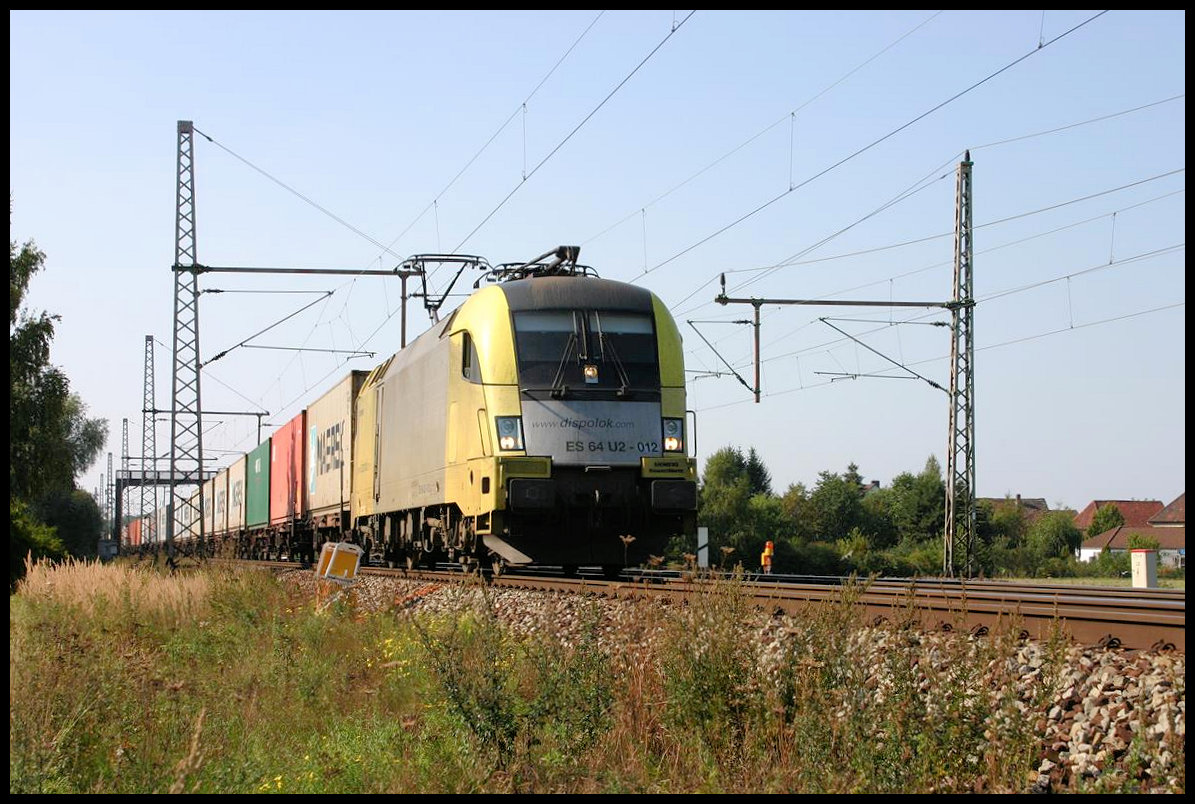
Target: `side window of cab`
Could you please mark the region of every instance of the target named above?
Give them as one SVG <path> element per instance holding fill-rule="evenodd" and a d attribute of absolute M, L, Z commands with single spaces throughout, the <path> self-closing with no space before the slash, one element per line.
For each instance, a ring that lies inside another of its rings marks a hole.
<path fill-rule="evenodd" d="M 476 345 L 469 333 L 466 330 L 463 334 L 462 347 L 462 377 L 473 383 L 482 383 L 481 370 Z"/>

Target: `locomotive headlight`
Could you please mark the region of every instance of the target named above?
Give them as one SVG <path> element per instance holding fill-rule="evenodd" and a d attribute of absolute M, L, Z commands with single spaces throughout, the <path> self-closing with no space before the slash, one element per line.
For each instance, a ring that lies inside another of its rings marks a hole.
<path fill-rule="evenodd" d="M 501 450 L 506 451 L 520 450 L 524 448 L 521 421 L 521 416 L 500 416 L 495 419 L 498 434 L 499 446 Z"/>
<path fill-rule="evenodd" d="M 663 428 L 663 448 L 665 452 L 680 452 L 684 450 L 683 429 L 683 420 L 674 418 L 665 418 L 662 420 Z"/>

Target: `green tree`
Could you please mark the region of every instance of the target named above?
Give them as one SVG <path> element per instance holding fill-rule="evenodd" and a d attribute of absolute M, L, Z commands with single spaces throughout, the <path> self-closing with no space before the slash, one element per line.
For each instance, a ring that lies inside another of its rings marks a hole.
<path fill-rule="evenodd" d="M 37 508 L 38 518 L 47 525 L 54 528 L 58 538 L 69 555 L 79 558 L 95 558 L 98 550 L 98 542 L 102 535 L 103 517 L 98 505 L 92 495 L 77 488 L 69 491 L 56 491 L 49 494 L 38 503 Z"/>
<path fill-rule="evenodd" d="M 760 558 L 766 542 L 770 540 L 777 544 L 781 544 L 788 540 L 788 522 L 781 500 L 773 495 L 761 493 L 752 496 L 748 505 L 748 530 L 742 536 L 739 544 L 734 545 L 741 554 L 744 566 L 749 569 L 758 569 L 761 565 Z M 787 567 L 781 566 L 781 559 L 773 556 L 773 570 L 777 572 L 788 571 Z"/>
<path fill-rule="evenodd" d="M 1109 502 L 1098 508 L 1085 534 L 1089 538 L 1096 536 L 1114 528 L 1124 525 L 1125 521 L 1123 514 L 1114 503 Z"/>
<path fill-rule="evenodd" d="M 864 480 L 861 474 L 859 473 L 857 464 L 852 462 L 848 466 L 847 470 L 843 474 L 843 479 L 847 482 L 852 484 L 860 490 L 860 495 L 862 495 L 864 486 Z"/>
<path fill-rule="evenodd" d="M 699 522 L 710 529 L 710 538 L 713 562 L 721 561 L 722 548 L 730 548 L 728 564 L 741 563 L 746 569 L 759 569 L 759 556 L 768 540 L 778 543 L 773 566 L 779 571 L 782 555 L 791 563 L 792 550 L 781 550 L 780 545 L 790 539 L 792 522 L 784 501 L 771 493 L 770 473 L 753 447 L 745 456 L 740 448 L 728 446 L 718 450 L 707 459 L 699 496 Z"/>
<path fill-rule="evenodd" d="M 847 536 L 852 529 L 863 524 L 864 518 L 862 503 L 861 479 L 857 472 L 857 467 L 851 463 L 846 474 L 840 475 L 826 471 L 820 472 L 818 483 L 810 495 L 810 506 L 815 522 L 815 530 L 820 540 L 832 542 Z"/>
<path fill-rule="evenodd" d="M 726 446 L 716 451 L 707 458 L 705 469 L 702 475 L 702 483 L 703 487 L 727 485 L 741 478 L 747 478 L 746 461 L 740 449 L 736 447 Z"/>
<path fill-rule="evenodd" d="M 55 529 L 41 522 L 32 515 L 25 503 L 10 496 L 10 593 L 14 592 L 17 581 L 24 575 L 24 562 L 27 556 L 35 560 L 46 559 L 55 560 L 64 556 L 63 545 L 57 537 Z"/>
<path fill-rule="evenodd" d="M 1072 517 L 1066 511 L 1048 511 L 1038 518 L 1029 526 L 1026 536 L 1026 543 L 1033 556 L 1039 561 L 1051 558 L 1065 558 L 1072 555 L 1082 542 L 1082 532 L 1074 525 Z"/>
<path fill-rule="evenodd" d="M 891 486 L 891 516 L 902 541 L 919 542 L 931 538 L 941 538 L 944 529 L 945 505 L 945 485 L 937 458 L 930 454 L 920 474 L 902 473 L 893 478 Z"/>
<path fill-rule="evenodd" d="M 895 496 L 891 488 L 878 488 L 867 491 L 862 497 L 863 527 L 859 530 L 867 534 L 869 546 L 872 550 L 888 549 L 901 541 L 901 534 L 895 522 L 893 507 Z"/>
<path fill-rule="evenodd" d="M 1160 549 L 1160 543 L 1158 539 L 1143 534 L 1133 533 L 1128 536 L 1127 545 L 1129 550 L 1136 550 L 1140 549 L 1156 551 Z"/>
<path fill-rule="evenodd" d="M 711 560 L 715 563 L 721 559 L 719 553 L 722 547 L 732 547 L 736 552 L 731 562 L 742 561 L 745 565 L 752 560 L 750 554 L 740 553 L 745 538 L 750 534 L 749 517 L 750 502 L 753 495 L 744 457 L 738 448 L 727 446 L 716 451 L 707 458 L 700 487 L 698 521 L 710 529 Z"/>
<path fill-rule="evenodd" d="M 744 463 L 751 489 L 753 494 L 760 494 L 771 495 L 772 493 L 770 473 L 757 453 L 754 447 L 751 447 Z"/>
<path fill-rule="evenodd" d="M 810 502 L 810 495 L 803 483 L 798 483 L 790 485 L 780 500 L 792 540 L 798 543 L 805 543 L 813 540 L 816 535 L 816 527 L 815 514 Z"/>
<path fill-rule="evenodd" d="M 1004 501 L 996 505 L 986 501 L 982 505 L 989 509 L 988 522 L 991 532 L 989 540 L 992 543 L 1000 543 L 1009 548 L 1017 548 L 1023 544 L 1029 527 L 1029 523 L 1024 508 L 1016 504 L 1015 500 L 1007 496 Z"/>
<path fill-rule="evenodd" d="M 70 495 L 75 489 L 74 478 L 94 462 L 107 438 L 107 421 L 88 418 L 83 400 L 71 392 L 69 380 L 60 369 L 50 364 L 50 348 L 58 316 L 43 312 L 31 313 L 23 308 L 32 277 L 44 267 L 45 255 L 31 240 L 20 246 L 10 239 L 10 513 L 12 553 L 15 557 L 20 546 L 49 544 L 45 536 L 54 530 L 36 528 L 53 495 Z M 10 566 L 10 578 L 23 572 L 23 553 L 15 566 Z M 67 517 L 74 523 L 79 517 Z"/>

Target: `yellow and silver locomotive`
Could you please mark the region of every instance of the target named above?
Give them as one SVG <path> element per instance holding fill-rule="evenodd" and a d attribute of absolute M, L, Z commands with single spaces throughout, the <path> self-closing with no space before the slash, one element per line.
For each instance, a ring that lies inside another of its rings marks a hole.
<path fill-rule="evenodd" d="M 354 527 L 385 562 L 412 565 L 433 560 L 491 560 L 495 566 L 539 564 L 565 566 L 600 565 L 610 572 L 662 554 L 669 537 L 695 532 L 696 464 L 689 456 L 681 337 L 671 315 L 653 292 L 630 284 L 600 278 L 575 262 L 576 248 L 564 247 L 525 265 L 494 268 L 490 283 L 471 295 L 459 308 L 366 376 L 355 401 L 351 510 Z"/>

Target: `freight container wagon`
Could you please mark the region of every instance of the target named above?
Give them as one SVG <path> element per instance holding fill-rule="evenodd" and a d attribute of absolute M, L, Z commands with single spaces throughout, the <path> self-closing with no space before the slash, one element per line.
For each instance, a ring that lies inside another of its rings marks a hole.
<path fill-rule="evenodd" d="M 171 499 L 174 506 L 174 543 L 181 548 L 186 542 L 198 537 L 198 528 L 191 529 L 196 525 L 196 512 L 199 502 L 201 493 L 197 490 L 190 495 L 187 502 L 180 501 L 172 494 Z"/>
<path fill-rule="evenodd" d="M 350 527 L 349 514 L 353 473 L 354 403 L 363 382 L 368 375 L 367 371 L 355 370 L 341 380 L 332 389 L 307 407 L 305 427 L 307 432 L 305 464 L 306 475 L 307 515 L 315 534 L 316 548 L 325 540 L 339 541 L 341 534 Z"/>
<path fill-rule="evenodd" d="M 306 446 L 305 429 L 306 411 L 304 410 L 276 431 L 271 438 L 270 501 L 271 553 L 280 559 L 283 555 L 294 558 L 305 556 L 309 561 L 314 559 L 310 529 L 305 524 L 307 512 L 307 485 L 305 481 L 305 460 Z"/>
<path fill-rule="evenodd" d="M 245 471 L 245 526 L 248 531 L 262 530 L 269 525 L 270 495 L 271 439 L 267 439 L 246 456 Z"/>
<path fill-rule="evenodd" d="M 270 531 L 270 486 L 272 446 L 272 439 L 268 438 L 246 455 L 245 466 L 245 532 L 238 542 L 238 556 L 254 558 L 261 558 L 267 555 L 271 544 Z"/>
<path fill-rule="evenodd" d="M 169 508 L 167 507 L 170 499 L 168 494 L 166 498 L 160 501 L 160 507 L 155 510 L 154 514 L 156 535 L 155 539 L 157 543 L 164 543 L 167 535 L 168 516 Z"/>
<path fill-rule="evenodd" d="M 218 543 L 222 541 L 228 530 L 228 470 L 224 469 L 219 472 L 213 480 L 214 486 L 213 494 L 214 502 L 210 533 Z"/>
<path fill-rule="evenodd" d="M 230 539 L 238 537 L 245 529 L 245 480 L 246 456 L 242 456 L 227 469 L 227 487 L 228 491 L 227 504 L 227 534 Z"/>

